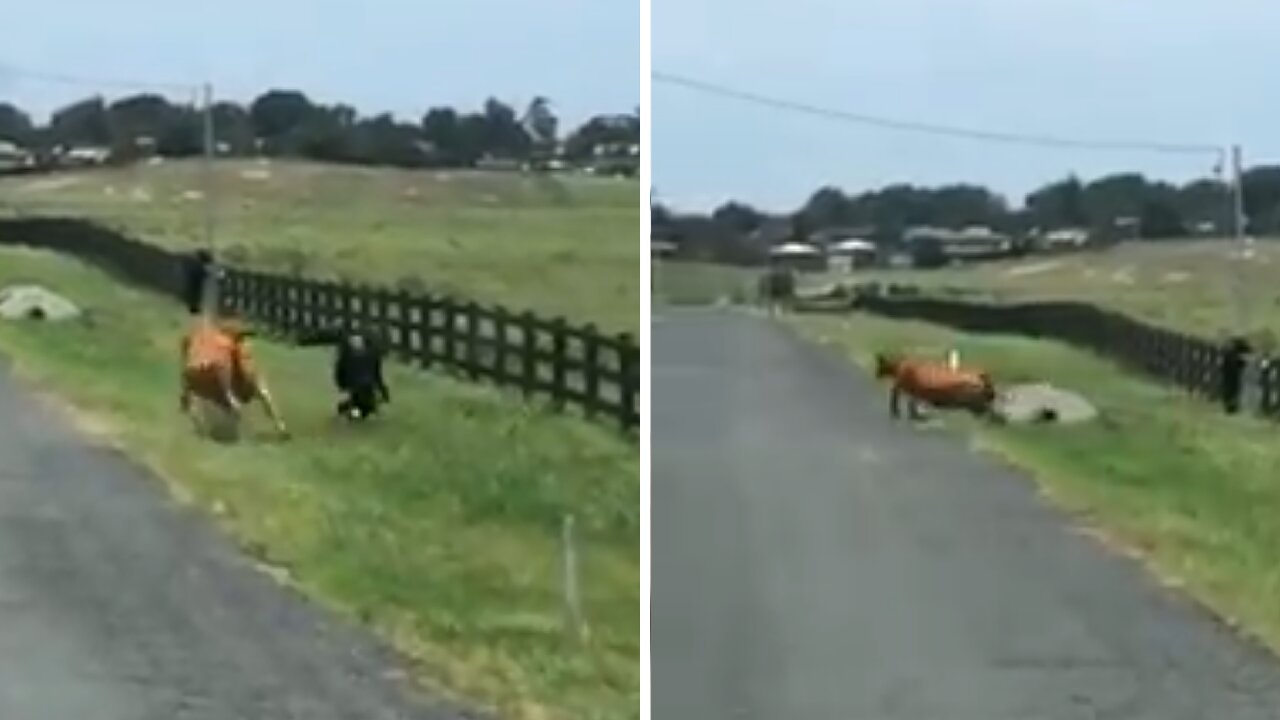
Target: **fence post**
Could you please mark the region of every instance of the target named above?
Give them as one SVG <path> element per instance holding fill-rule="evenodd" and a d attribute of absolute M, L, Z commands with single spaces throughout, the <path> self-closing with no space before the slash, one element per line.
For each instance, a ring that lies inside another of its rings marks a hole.
<path fill-rule="evenodd" d="M 414 304 L 418 312 L 417 330 L 418 337 L 417 358 L 423 368 L 430 368 L 440 356 L 434 348 L 437 330 L 435 320 L 437 308 L 441 305 L 441 301 L 433 295 L 426 295 L 418 298 Z M 448 365 L 447 352 L 452 336 L 447 326 L 443 330 L 442 342 L 445 346 L 446 367 Z"/>
<path fill-rule="evenodd" d="M 481 374 L 479 359 L 479 353 L 480 325 L 482 317 L 481 310 L 478 304 L 474 302 L 468 302 L 465 307 L 466 328 L 465 369 L 468 376 L 473 380 L 477 380 Z"/>
<path fill-rule="evenodd" d="M 562 546 L 563 550 L 562 565 L 564 609 L 567 629 L 573 639 L 581 641 L 586 639 L 588 631 L 582 612 L 580 601 L 576 539 L 574 529 L 574 518 L 572 514 L 566 514 L 563 519 L 562 530 Z"/>
<path fill-rule="evenodd" d="M 1263 360 L 1249 358 L 1245 363 L 1241 386 L 1241 406 L 1247 413 L 1257 415 L 1262 413 L 1263 404 L 1261 399 Z"/>
<path fill-rule="evenodd" d="M 629 334 L 620 335 L 619 358 L 620 379 L 619 396 L 621 414 L 619 419 L 624 430 L 628 430 L 639 425 L 638 406 L 638 396 L 640 391 L 639 354 L 633 337 Z"/>
<path fill-rule="evenodd" d="M 538 329 L 534 315 L 529 311 L 524 311 L 519 317 L 519 326 L 521 334 L 521 386 L 523 394 L 527 397 L 532 396 L 537 389 Z"/>
<path fill-rule="evenodd" d="M 552 351 L 552 376 L 551 399 L 553 407 L 559 410 L 563 410 L 568 395 L 567 372 L 568 359 L 567 354 L 568 328 L 566 320 L 562 317 L 558 317 L 551 322 L 553 346 Z"/>
<path fill-rule="evenodd" d="M 500 384 L 507 384 L 510 376 L 508 372 L 508 331 L 509 325 L 507 312 L 501 307 L 495 307 L 492 312 L 492 325 L 494 340 L 492 371 L 495 380 Z"/>
<path fill-rule="evenodd" d="M 600 352 L 601 338 L 595 324 L 588 324 L 580 335 L 584 345 L 583 360 L 581 371 L 583 373 L 584 385 L 583 407 L 589 419 L 594 418 L 601 404 L 600 391 Z"/>
<path fill-rule="evenodd" d="M 443 356 L 446 366 L 451 370 L 457 369 L 459 362 L 457 356 L 457 330 L 456 325 L 457 305 L 451 297 L 446 297 L 441 300 L 443 314 L 443 341 L 444 349 Z"/>

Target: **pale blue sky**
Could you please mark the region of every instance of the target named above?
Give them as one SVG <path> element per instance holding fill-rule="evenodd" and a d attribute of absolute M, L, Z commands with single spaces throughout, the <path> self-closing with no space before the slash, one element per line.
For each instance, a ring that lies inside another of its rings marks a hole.
<path fill-rule="evenodd" d="M 652 0 L 653 68 L 801 102 L 910 120 L 1019 132 L 1200 144 L 1241 143 L 1247 164 L 1280 160 L 1280 2 L 1260 0 Z M 835 184 L 853 192 L 898 181 L 925 184 L 975 180 L 1019 200 L 1028 189 L 1073 171 L 1087 177 L 1130 168 L 1176 180 L 1210 173 L 1215 158 L 1028 148 L 898 133 L 780 112 L 654 83 L 652 93 L 652 161 L 654 185 L 660 197 L 680 208 L 703 209 L 735 197 L 772 210 L 792 210 L 820 185 Z"/>
<path fill-rule="evenodd" d="M 1 11 L 0 63 L 79 75 L 186 83 L 211 79 L 218 95 L 245 101 L 272 85 L 302 89 L 318 101 L 351 103 L 366 114 L 386 110 L 417 119 L 429 105 L 442 104 L 475 109 L 491 94 L 520 107 L 538 93 L 550 97 L 566 125 L 600 112 L 631 112 L 640 102 L 640 8 L 638 0 L 457 0 L 223 0 L 213 3 L 187 3 L 168 0 L 44 0 L 13 4 Z M 0 67 L 0 99 L 14 100 L 40 114 L 85 95 L 90 88 L 61 85 L 7 73 Z M 107 94 L 125 94 L 131 90 L 103 86 Z"/>

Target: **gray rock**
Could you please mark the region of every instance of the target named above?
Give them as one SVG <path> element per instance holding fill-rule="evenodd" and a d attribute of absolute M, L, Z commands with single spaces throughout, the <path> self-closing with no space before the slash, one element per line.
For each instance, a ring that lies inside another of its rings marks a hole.
<path fill-rule="evenodd" d="M 74 303 L 62 296 L 38 285 L 19 285 L 0 289 L 0 318 L 9 319 L 34 319 L 59 321 L 79 318 L 82 313 L 81 309 Z"/>
<path fill-rule="evenodd" d="M 1046 383 L 1012 385 L 1002 390 L 995 406 L 995 413 L 1009 423 L 1023 423 L 1050 422 L 1066 424 L 1089 421 L 1097 416 L 1097 410 L 1087 399 L 1076 393 L 1058 388 Z"/>

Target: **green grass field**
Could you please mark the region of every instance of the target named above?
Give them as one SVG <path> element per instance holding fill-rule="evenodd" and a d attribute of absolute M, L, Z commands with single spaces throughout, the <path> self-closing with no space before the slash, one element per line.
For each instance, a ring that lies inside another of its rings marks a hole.
<path fill-rule="evenodd" d="M 597 324 L 611 332 L 638 332 L 640 314 L 640 190 L 635 181 L 569 176 L 537 177 L 517 174 L 468 171 L 414 171 L 282 161 L 249 161 L 217 161 L 213 175 L 216 238 L 220 253 L 229 260 L 268 269 L 437 291 Z M 200 162 L 177 161 L 118 169 L 0 179 L 0 210 L 94 218 L 164 247 L 186 249 L 203 242 L 203 176 Z"/>
<path fill-rule="evenodd" d="M 1100 408 L 1099 420 L 1078 426 L 992 427 L 958 416 L 946 419 L 955 431 L 971 434 L 979 445 L 1032 473 L 1042 489 L 1114 549 L 1139 555 L 1168 584 L 1181 587 L 1221 615 L 1280 651 L 1280 606 L 1274 601 L 1280 585 L 1280 455 L 1276 424 L 1261 419 L 1225 416 L 1217 407 L 1122 372 L 1111 363 L 1055 343 L 1008 337 L 967 335 L 924 323 L 898 322 L 857 314 L 842 316 L 790 316 L 789 321 L 805 336 L 836 347 L 866 371 L 877 349 L 900 349 L 943 357 L 948 348 L 958 348 L 963 361 L 990 369 L 998 384 L 1041 379 L 1082 393 Z"/>
<path fill-rule="evenodd" d="M 676 305 L 690 305 L 713 304 L 723 299 L 735 304 L 752 304 L 756 295 L 761 271 L 757 269 L 694 262 L 674 261 L 652 261 L 653 292 L 652 297 L 655 307 L 660 303 Z"/>
<path fill-rule="evenodd" d="M 1243 322 L 1267 345 L 1280 335 L 1280 242 L 1257 241 L 1249 258 L 1240 258 L 1238 246 L 1228 241 L 1167 241 L 1123 244 L 1109 249 L 1071 254 L 1034 256 L 1019 260 L 979 264 L 928 271 L 873 271 L 843 276 L 843 281 L 880 280 L 930 287 L 948 286 L 965 289 L 998 301 L 1057 299 L 1079 300 L 1113 308 L 1155 324 L 1191 332 L 1210 338 L 1224 337 L 1237 329 L 1236 298 L 1243 309 Z"/>
<path fill-rule="evenodd" d="M 0 248 L 0 286 L 35 280 L 89 308 L 92 323 L 0 322 L 0 346 L 27 380 L 67 401 L 82 424 L 155 469 L 176 496 L 204 508 L 273 573 L 337 610 L 368 625 L 418 662 L 423 681 L 498 710 L 503 718 L 639 718 L 639 472 L 635 446 L 610 430 L 533 408 L 493 390 L 398 367 L 389 368 L 395 403 L 374 426 L 351 428 L 333 421 L 326 352 L 259 343 L 259 356 L 295 438 L 286 444 L 253 439 L 231 447 L 199 439 L 177 413 L 176 344 L 186 320 L 179 306 L 122 286 L 73 260 L 29 251 Z M 565 512 L 577 517 L 585 612 L 592 631 L 588 644 L 579 647 L 562 630 L 559 532 Z M 249 412 L 255 434 L 271 434 L 257 407 Z"/>

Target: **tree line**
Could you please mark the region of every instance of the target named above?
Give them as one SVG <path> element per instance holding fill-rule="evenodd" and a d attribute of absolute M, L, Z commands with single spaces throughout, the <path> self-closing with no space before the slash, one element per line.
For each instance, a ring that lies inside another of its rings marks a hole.
<path fill-rule="evenodd" d="M 246 106 L 230 101 L 217 102 L 210 111 L 220 155 L 298 157 L 322 161 L 418 167 L 472 167 L 486 157 L 543 166 L 554 159 L 574 164 L 628 152 L 628 147 L 639 143 L 639 109 L 631 113 L 594 116 L 564 135 L 550 100 L 540 96 L 520 110 L 492 97 L 477 110 L 464 112 L 448 106 L 431 107 L 416 123 L 399 120 L 387 113 L 364 117 L 351 105 L 317 103 L 298 90 L 274 89 L 263 93 Z M 83 99 L 59 109 L 42 125 L 14 103 L 0 102 L 0 137 L 40 155 L 59 147 L 91 146 L 110 149 L 117 159 L 148 151 L 171 157 L 193 156 L 204 152 L 204 112 L 192 104 L 173 103 L 161 95 L 143 93 L 108 102 L 100 96 Z"/>
<path fill-rule="evenodd" d="M 957 229 L 982 225 L 1020 240 L 1040 231 L 1068 228 L 1083 228 L 1102 241 L 1138 238 L 1154 240 L 1230 234 L 1233 229 L 1231 192 L 1221 180 L 1203 178 L 1179 185 L 1133 173 L 1115 173 L 1086 182 L 1071 175 L 1030 192 L 1017 207 L 990 189 L 975 184 L 957 184 L 933 188 L 899 184 L 852 195 L 830 186 L 819 189 L 797 211 L 772 215 L 737 201 L 728 202 L 706 214 L 677 214 L 658 201 L 651 206 L 653 238 L 676 244 L 679 256 L 731 263 L 762 263 L 772 245 L 790 241 L 809 241 L 822 230 L 847 229 L 879 244 L 897 243 L 908 227 L 927 226 Z M 1242 184 L 1246 231 L 1255 235 L 1280 234 L 1280 166 L 1256 166 L 1243 173 Z"/>

